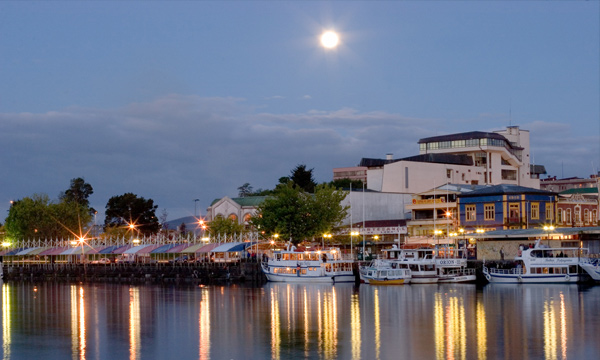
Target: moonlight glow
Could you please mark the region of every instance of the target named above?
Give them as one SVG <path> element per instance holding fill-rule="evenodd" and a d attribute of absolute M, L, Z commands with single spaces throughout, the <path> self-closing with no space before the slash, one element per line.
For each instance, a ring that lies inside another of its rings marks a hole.
<path fill-rule="evenodd" d="M 339 37 L 338 36 L 335 32 L 331 31 L 327 31 L 320 36 L 321 44 L 326 48 L 334 48 L 338 45 L 339 41 Z"/>

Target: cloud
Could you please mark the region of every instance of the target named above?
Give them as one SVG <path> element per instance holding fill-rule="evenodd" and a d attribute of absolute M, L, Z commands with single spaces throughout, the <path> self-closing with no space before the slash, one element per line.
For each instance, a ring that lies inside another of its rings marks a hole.
<path fill-rule="evenodd" d="M 70 179 L 83 176 L 95 189 L 90 202 L 101 213 L 110 197 L 128 192 L 154 199 L 160 210 L 167 208 L 169 219 L 194 214 L 194 199 L 201 199 L 198 208 L 205 209 L 215 199 L 224 196 L 236 196 L 238 187 L 247 182 L 255 188 L 272 188 L 281 176 L 288 176 L 295 165 L 304 164 L 313 169 L 316 181 L 331 181 L 333 168 L 357 165 L 362 157 L 382 158 L 389 152 L 397 158 L 418 154 L 418 139 L 429 136 L 481 129 L 471 127 L 460 128 L 444 119 L 417 118 L 379 111 L 366 112 L 351 108 L 343 108 L 332 111 L 315 109 L 297 113 L 278 114 L 257 111 L 257 107 L 240 98 L 209 98 L 171 94 L 146 103 L 133 103 L 120 108 L 106 109 L 73 107 L 46 113 L 0 113 L 0 140 L 4 149 L 0 156 L 5 172 L 0 191 L 0 201 L 8 206 L 9 200 L 44 192 L 53 197 L 68 187 Z M 554 172 L 563 163 L 573 167 L 573 173 L 585 174 L 590 165 L 572 159 L 595 158 L 589 144 L 598 144 L 597 135 L 579 137 L 572 134 L 569 125 L 534 121 L 522 127 L 531 131 L 532 152 L 536 161 Z"/>

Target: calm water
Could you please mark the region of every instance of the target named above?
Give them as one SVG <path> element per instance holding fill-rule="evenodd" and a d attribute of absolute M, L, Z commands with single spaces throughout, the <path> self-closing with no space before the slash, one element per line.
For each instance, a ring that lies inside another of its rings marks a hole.
<path fill-rule="evenodd" d="M 4 359 L 188 359 L 539 359 L 592 359 L 600 355 L 600 286 L 584 288 L 573 285 L 488 285 L 479 289 L 472 285 L 412 285 L 387 287 L 342 285 L 287 285 L 269 283 L 262 287 L 218 286 L 184 288 L 103 284 L 77 285 L 47 283 L 38 285 L 9 283 L 2 285 L 2 352 Z"/>

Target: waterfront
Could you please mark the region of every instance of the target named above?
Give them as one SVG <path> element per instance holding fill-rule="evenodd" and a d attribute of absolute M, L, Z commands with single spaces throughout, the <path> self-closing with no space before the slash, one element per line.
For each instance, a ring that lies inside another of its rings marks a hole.
<path fill-rule="evenodd" d="M 422 359 L 549 359 L 594 358 L 600 351 L 597 335 L 600 330 L 600 287 L 576 285 L 488 285 L 481 287 L 469 284 L 378 286 L 344 284 L 328 285 L 281 284 L 269 283 L 262 286 L 224 285 L 175 287 L 153 285 L 37 283 L 10 282 L 2 285 L 2 352 L 4 360 L 40 357 L 47 359 L 105 359 L 109 358 L 150 359 L 387 359 L 391 358 Z"/>

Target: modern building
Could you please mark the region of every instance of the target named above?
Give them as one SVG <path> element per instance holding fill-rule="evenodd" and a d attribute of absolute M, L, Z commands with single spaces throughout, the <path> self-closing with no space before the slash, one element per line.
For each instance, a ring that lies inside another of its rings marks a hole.
<path fill-rule="evenodd" d="M 540 228 L 554 224 L 558 197 L 556 193 L 538 189 L 512 185 L 495 185 L 458 195 L 458 215 L 460 226 L 467 230 L 481 229 L 485 231 L 507 229 L 517 229 Z"/>
<path fill-rule="evenodd" d="M 363 170 L 367 168 L 367 187 L 372 190 L 388 193 L 402 193 L 415 194 L 424 192 L 444 184 L 483 185 L 491 185 L 508 184 L 539 189 L 540 183 L 539 176 L 546 173 L 544 166 L 531 164 L 530 159 L 530 148 L 529 131 L 521 129 L 517 126 L 511 126 L 503 130 L 492 132 L 477 131 L 424 138 L 418 141 L 420 151 L 419 155 L 394 160 L 390 153 L 385 159 L 363 158 L 357 168 L 334 168 L 334 176 L 341 179 L 341 173 L 350 171 L 347 169 Z"/>

